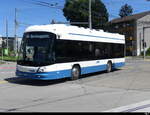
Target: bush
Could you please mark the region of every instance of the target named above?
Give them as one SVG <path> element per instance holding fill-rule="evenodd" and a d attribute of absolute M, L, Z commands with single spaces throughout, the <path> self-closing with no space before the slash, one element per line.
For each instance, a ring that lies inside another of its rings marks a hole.
<path fill-rule="evenodd" d="M 146 52 L 146 56 L 150 56 L 150 48 L 148 48 L 148 50 Z M 141 56 L 145 55 L 144 54 L 143 50 L 141 53 Z"/>
<path fill-rule="evenodd" d="M 146 52 L 146 56 L 150 56 L 150 48 L 148 48 L 148 50 Z"/>
<path fill-rule="evenodd" d="M 2 48 L 4 49 L 0 48 L 0 61 L 2 58 L 2 50 L 3 52 L 3 60 L 6 61 L 16 61 L 17 59 L 17 57 L 15 55 L 15 51 L 11 51 L 13 50 L 8 49 L 8 53 L 5 53 L 6 48 Z"/>

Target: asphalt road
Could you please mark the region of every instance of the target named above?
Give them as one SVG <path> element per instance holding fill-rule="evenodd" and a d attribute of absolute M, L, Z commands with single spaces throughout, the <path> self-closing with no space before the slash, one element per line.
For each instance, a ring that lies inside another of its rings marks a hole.
<path fill-rule="evenodd" d="M 80 79 L 75 81 L 70 81 L 67 79 L 58 80 L 50 81 L 43 81 L 24 79 L 19 78 L 15 77 L 15 69 L 16 63 L 9 63 L 0 65 L 0 112 L 99 112 L 110 111 L 116 108 L 129 105 L 131 104 L 138 103 L 145 101 L 150 100 L 150 60 L 146 60 L 144 61 L 140 59 L 127 59 L 126 66 L 118 70 L 114 71 L 110 73 L 100 72 L 101 73 L 92 74 L 84 76 Z"/>

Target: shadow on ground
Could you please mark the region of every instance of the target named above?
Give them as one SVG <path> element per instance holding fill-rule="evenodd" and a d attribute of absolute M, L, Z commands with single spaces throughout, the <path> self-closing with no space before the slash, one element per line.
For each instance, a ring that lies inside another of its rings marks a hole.
<path fill-rule="evenodd" d="M 5 79 L 7 82 L 15 84 L 24 85 L 39 86 L 45 86 L 54 85 L 62 83 L 65 83 L 67 81 L 71 81 L 70 78 L 66 78 L 54 80 L 38 80 L 32 79 L 22 78 L 16 77 L 13 77 Z M 95 72 L 97 73 L 92 73 L 84 75 L 83 75 L 78 79 L 80 80 L 81 79 L 85 79 L 91 77 L 98 76 L 96 75 L 106 74 L 106 72 Z M 115 69 L 112 73 L 119 70 L 118 68 L 116 71 Z"/>
<path fill-rule="evenodd" d="M 24 78 L 12 77 L 14 78 L 9 78 L 5 79 L 7 82 L 15 84 L 23 85 L 38 86 L 45 86 L 58 84 L 63 83 L 68 80 L 66 79 L 52 80 L 45 80 L 47 81 L 43 80 L 37 80 Z"/>

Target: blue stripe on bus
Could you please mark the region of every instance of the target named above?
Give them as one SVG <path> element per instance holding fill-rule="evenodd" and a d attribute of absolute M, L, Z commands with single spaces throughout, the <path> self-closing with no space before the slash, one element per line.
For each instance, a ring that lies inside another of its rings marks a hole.
<path fill-rule="evenodd" d="M 119 63 L 114 63 L 113 65 L 115 69 L 125 66 L 125 63 L 123 62 Z"/>
<path fill-rule="evenodd" d="M 20 77 L 35 79 L 47 80 L 51 80 L 64 78 L 71 77 L 71 69 L 67 69 L 69 70 L 64 70 L 51 72 L 37 73 L 21 72 L 17 70 L 16 73 L 17 76 Z M 81 68 L 81 74 L 83 74 L 81 75 L 95 72 L 102 71 L 103 71 L 107 69 L 107 65 L 101 65 L 99 66 L 85 67 Z M 117 63 L 113 64 L 113 69 L 116 69 L 125 65 L 125 63 L 123 62 L 121 63 Z"/>
<path fill-rule="evenodd" d="M 107 65 L 101 65 L 99 66 L 94 66 L 81 68 L 81 74 L 86 74 L 100 71 L 103 71 L 107 69 Z"/>
<path fill-rule="evenodd" d="M 114 38 L 109 37 L 97 36 L 91 35 L 79 34 L 74 33 L 70 33 L 68 34 L 73 35 L 86 36 L 90 37 L 103 38 L 108 39 L 119 40 L 124 41 L 124 39 Z"/>

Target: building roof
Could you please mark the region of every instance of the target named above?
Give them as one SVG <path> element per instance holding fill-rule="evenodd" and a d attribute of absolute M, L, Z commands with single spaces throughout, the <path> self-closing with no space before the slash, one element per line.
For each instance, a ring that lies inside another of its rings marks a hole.
<path fill-rule="evenodd" d="M 121 18 L 117 18 L 110 21 L 110 23 L 119 23 L 133 20 L 137 20 L 149 14 L 150 14 L 150 11 L 145 11 L 147 12 L 144 12 L 136 14 L 129 16 L 128 16 Z"/>

